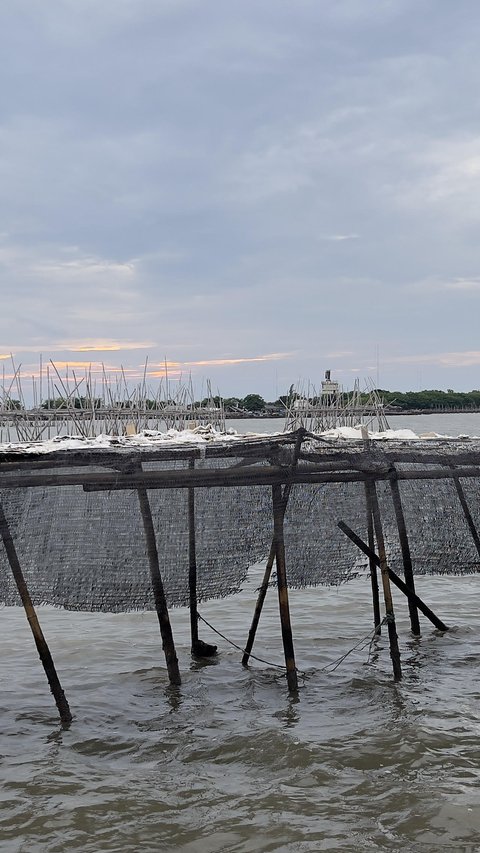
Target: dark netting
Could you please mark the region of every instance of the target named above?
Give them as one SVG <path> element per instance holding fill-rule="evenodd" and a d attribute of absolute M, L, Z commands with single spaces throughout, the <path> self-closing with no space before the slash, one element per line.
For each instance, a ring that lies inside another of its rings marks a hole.
<path fill-rule="evenodd" d="M 134 491 L 84 492 L 81 486 L 5 488 L 0 495 L 23 570 L 34 602 L 85 610 L 119 611 L 153 609 L 154 605 L 138 494 Z M 362 539 L 367 540 L 364 482 L 349 483 L 301 484 L 292 487 L 285 519 L 285 533 L 288 583 L 292 588 L 343 583 L 366 566 L 366 559 L 337 526 L 339 519 L 347 523 Z M 266 486 L 196 488 L 195 492 L 198 599 L 220 598 L 239 591 L 250 565 L 266 557 L 270 549 L 273 530 L 271 488 Z M 453 480 L 432 479 L 399 482 L 414 570 L 418 574 L 477 572 L 480 562 Z M 160 566 L 169 605 L 188 604 L 188 489 L 148 490 L 157 541 Z M 401 574 L 402 561 L 389 481 L 378 481 L 377 487 L 390 565 Z M 0 603 L 16 604 L 20 603 L 3 548 L 0 548 Z M 476 527 L 480 529 L 480 478 L 460 480 Z M 241 458 L 207 458 L 196 460 L 196 468 L 225 468 L 241 463 Z M 184 468 L 189 464 L 185 459 L 177 462 L 144 462 L 145 471 Z M 399 464 L 398 470 L 413 470 L 415 465 Z M 68 467 L 69 473 L 88 469 Z M 106 471 L 89 465 L 88 471 Z"/>
<path fill-rule="evenodd" d="M 61 488 L 32 488 L 3 490 L 1 499 L 27 583 L 34 602 L 62 606 L 68 609 L 112 612 L 154 608 L 142 520 L 136 491 L 84 492 L 80 486 L 66 486 Z M 250 566 L 268 553 L 271 533 L 271 513 L 268 507 L 269 488 L 247 488 L 195 489 L 197 577 L 199 600 L 223 597 L 238 592 Z M 156 535 L 160 569 L 169 605 L 177 606 L 189 603 L 187 489 L 149 490 L 149 498 Z M 0 585 L 1 601 L 6 604 L 19 604 L 19 599 L 3 548 L 0 552 Z M 216 460 L 207 460 L 206 467 L 216 467 Z M 174 467 L 173 463 L 162 463 L 162 470 Z M 146 470 L 156 466 L 146 464 Z"/>
<path fill-rule="evenodd" d="M 365 538 L 365 491 L 362 483 L 332 484 L 297 485 L 292 488 L 285 518 L 285 543 L 287 555 L 288 582 L 290 586 L 298 588 L 322 584 L 338 585 L 354 577 L 365 564 L 365 558 L 338 527 L 338 520 L 346 521 L 361 537 Z"/>
<path fill-rule="evenodd" d="M 399 485 L 414 573 L 419 574 L 470 574 L 480 571 L 480 558 L 470 531 L 453 481 L 448 479 L 434 480 L 419 480 L 401 481 Z M 383 483 L 376 484 L 381 504 L 389 562 L 394 571 L 402 573 L 403 565 L 389 484 Z M 480 531 L 480 479 L 462 479 L 461 483 L 475 527 Z M 408 468 L 404 465 L 398 469 Z"/>

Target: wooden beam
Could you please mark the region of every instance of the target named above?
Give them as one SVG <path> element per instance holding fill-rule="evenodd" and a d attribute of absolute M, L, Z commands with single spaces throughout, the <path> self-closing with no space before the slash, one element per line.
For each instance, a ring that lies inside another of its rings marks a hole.
<path fill-rule="evenodd" d="M 154 471 L 150 470 L 137 473 L 85 472 L 70 472 L 66 474 L 0 474 L 0 488 L 51 487 L 60 487 L 68 485 L 82 486 L 85 491 L 103 491 L 128 490 L 141 488 L 156 489 L 216 487 L 221 486 L 232 487 L 257 485 L 337 483 L 364 482 L 366 474 L 372 481 L 389 480 L 391 469 L 386 470 L 359 472 L 355 471 L 333 472 L 299 469 L 292 473 L 289 466 L 273 466 L 263 465 L 256 467 L 248 467 L 244 469 L 206 469 L 191 471 L 185 469 Z M 452 475 L 450 469 L 439 468 L 428 470 L 398 470 L 398 481 L 404 481 L 451 479 Z M 480 469 L 476 467 L 458 469 L 458 476 L 465 478 L 480 478 Z"/>

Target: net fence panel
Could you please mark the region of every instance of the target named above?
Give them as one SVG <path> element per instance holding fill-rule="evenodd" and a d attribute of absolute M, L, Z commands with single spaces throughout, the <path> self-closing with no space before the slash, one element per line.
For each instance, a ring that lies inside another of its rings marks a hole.
<path fill-rule="evenodd" d="M 70 609 L 115 612 L 131 610 L 152 610 L 154 606 L 144 532 L 136 490 L 84 492 L 81 486 L 39 487 L 3 489 L 0 496 L 33 601 Z M 367 559 L 338 528 L 338 520 L 344 521 L 366 542 L 367 528 L 364 482 L 349 483 L 297 484 L 292 487 L 285 517 L 285 536 L 288 584 L 293 588 L 344 583 L 366 568 Z M 195 488 L 197 591 L 199 600 L 225 597 L 240 591 L 250 565 L 266 558 L 271 546 L 273 530 L 271 489 L 268 485 Z M 480 562 L 453 480 L 401 480 L 399 484 L 415 574 L 465 574 L 480 571 Z M 149 489 L 148 493 L 157 542 L 160 568 L 169 605 L 177 606 L 189 604 L 188 517 L 188 488 Z M 376 482 L 390 566 L 401 574 L 403 566 L 390 486 L 386 480 Z M 0 547 L 0 602 L 19 605 L 19 599 L 3 547 Z M 480 478 L 460 479 L 476 528 L 480 529 Z M 241 463 L 241 458 L 196 460 L 196 469 L 222 469 Z M 173 470 L 188 467 L 186 459 L 176 462 L 144 462 L 144 470 Z M 68 472 L 106 470 L 92 467 L 68 468 Z M 399 470 L 411 470 L 414 466 L 398 465 Z"/>
<path fill-rule="evenodd" d="M 449 479 L 400 481 L 399 486 L 414 574 L 471 574 L 480 571 L 480 558 L 463 511 L 453 480 Z M 402 557 L 389 483 L 382 482 L 377 484 L 387 547 L 387 554 L 390 566 L 398 573 L 403 573 Z M 480 531 L 480 479 L 469 478 L 460 480 L 475 527 Z"/>
<path fill-rule="evenodd" d="M 285 540 L 288 582 L 290 587 L 299 588 L 321 584 L 336 585 L 354 578 L 365 565 L 365 558 L 338 527 L 338 521 L 343 520 L 364 538 L 366 521 L 365 492 L 363 483 L 301 484 L 292 488 L 285 518 Z"/>
<path fill-rule="evenodd" d="M 116 612 L 154 609 L 154 603 L 142 520 L 136 490 L 84 492 L 80 485 L 46 488 L 4 489 L 0 496 L 26 581 L 35 604 L 50 604 L 76 610 Z M 240 488 L 221 488 L 195 489 L 197 592 L 199 600 L 224 597 L 238 592 L 250 565 L 264 558 L 268 551 L 271 534 L 271 512 L 268 501 L 269 489 L 264 487 Z M 148 494 L 157 543 L 159 564 L 168 604 L 174 606 L 186 605 L 189 601 L 188 516 L 188 489 L 149 490 Z M 0 601 L 8 605 L 20 603 L 4 550 L 0 548 Z M 162 469 L 175 466 L 163 464 Z"/>

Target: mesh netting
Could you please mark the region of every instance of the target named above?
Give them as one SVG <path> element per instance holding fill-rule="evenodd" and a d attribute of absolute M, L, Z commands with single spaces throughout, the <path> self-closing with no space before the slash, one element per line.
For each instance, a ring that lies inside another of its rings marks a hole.
<path fill-rule="evenodd" d="M 15 543 L 20 562 L 34 602 L 63 606 L 68 609 L 112 612 L 154 608 L 143 526 L 137 494 L 129 491 L 85 493 L 78 487 L 67 486 L 61 489 L 30 488 L 4 491 L 2 501 Z M 264 488 L 195 490 L 198 600 L 224 597 L 238 591 L 250 566 L 268 553 L 271 522 L 267 513 L 261 512 L 265 502 Z M 157 542 L 160 568 L 168 603 L 175 606 L 188 604 L 188 534 L 187 491 L 182 488 L 162 491 L 150 490 L 149 497 Z M 0 555 L 0 597 L 5 604 L 18 604 L 19 600 L 3 549 Z"/>
<path fill-rule="evenodd" d="M 469 574 L 480 571 L 480 560 L 452 479 L 420 480 L 401 481 L 400 487 L 414 573 L 419 574 Z M 395 518 L 388 483 L 378 483 L 377 488 L 381 504 L 390 567 L 400 573 L 402 569 L 402 561 Z M 476 529 L 480 531 L 480 479 L 462 479 L 462 487 Z"/>
<path fill-rule="evenodd" d="M 81 486 L 5 488 L 0 496 L 33 601 L 78 610 L 122 611 L 154 609 L 154 604 L 138 497 L 136 491 L 84 492 Z M 367 539 L 364 483 L 293 485 L 285 519 L 285 534 L 288 582 L 294 588 L 346 582 L 367 564 L 365 558 L 336 525 L 339 520 L 345 521 L 363 540 Z M 250 565 L 266 557 L 270 548 L 273 527 L 271 489 L 265 486 L 196 488 L 195 495 L 198 596 L 200 600 L 224 597 L 239 591 Z M 400 488 L 415 573 L 466 573 L 480 571 L 480 561 L 452 480 L 400 481 Z M 150 490 L 149 497 L 157 540 L 160 567 L 169 605 L 176 606 L 188 604 L 188 493 L 186 489 Z M 402 573 L 402 562 L 389 482 L 378 482 L 377 487 L 391 568 Z M 0 603 L 16 604 L 20 603 L 4 551 L 0 547 Z M 462 484 L 477 530 L 480 526 L 480 479 L 462 479 Z M 226 460 L 204 459 L 200 464 L 208 468 L 224 466 Z M 176 467 L 174 463 L 162 463 L 161 468 Z M 145 469 L 158 468 L 158 464 L 147 463 Z M 229 459 L 229 466 L 240 460 Z"/>

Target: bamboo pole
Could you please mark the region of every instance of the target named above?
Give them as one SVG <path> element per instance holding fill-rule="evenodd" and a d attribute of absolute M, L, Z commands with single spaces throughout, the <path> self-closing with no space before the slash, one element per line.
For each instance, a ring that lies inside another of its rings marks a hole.
<path fill-rule="evenodd" d="M 197 488 L 203 487 L 267 485 L 284 484 L 302 484 L 364 482 L 366 474 L 373 481 L 384 481 L 389 479 L 390 475 L 388 471 L 326 473 L 321 471 L 308 471 L 300 470 L 291 474 L 282 466 L 261 465 L 248 468 L 227 468 L 211 470 L 204 469 L 193 472 L 180 469 L 173 471 L 147 471 L 140 473 L 73 472 L 66 473 L 9 475 L 0 473 L 0 488 L 14 488 L 30 486 L 48 486 L 79 485 L 84 487 L 85 491 L 108 491 L 139 488 L 158 489 L 185 488 L 191 485 Z M 441 468 L 430 471 L 398 471 L 398 481 L 451 479 L 451 473 Z M 466 478 L 480 478 L 479 468 L 465 468 L 460 475 Z"/>
<path fill-rule="evenodd" d="M 374 627 L 376 635 L 381 635 L 381 618 L 377 569 L 375 561 L 369 558 L 370 577 L 372 593 L 372 598 L 374 621 Z M 373 552 L 375 548 L 373 512 L 371 497 L 367 482 L 365 481 L 364 486 L 367 520 L 367 533 L 369 546 Z M 370 442 L 368 430 L 367 426 L 361 426 L 361 432 L 364 450 L 367 454 L 370 449 Z"/>
<path fill-rule="evenodd" d="M 424 601 L 405 584 L 389 566 L 388 571 L 390 580 L 406 595 L 408 599 L 413 601 L 418 609 L 427 617 L 438 630 L 445 631 L 449 630 L 448 626 L 426 605 Z M 372 551 L 360 537 L 351 530 L 351 528 L 342 521 L 338 521 L 338 526 L 351 540 L 361 550 L 380 567 L 380 560 L 376 553 Z"/>
<path fill-rule="evenodd" d="M 248 666 L 249 659 L 255 640 L 257 630 L 264 604 L 276 555 L 275 541 L 272 539 L 269 555 L 267 561 L 263 578 L 258 594 L 252 621 L 249 632 L 242 659 L 242 666 Z M 283 511 L 284 517 L 291 489 L 291 486 L 287 485 L 284 489 L 282 495 Z"/>
<path fill-rule="evenodd" d="M 405 520 L 396 471 L 392 470 L 390 481 L 390 486 L 402 554 L 404 575 L 406 584 L 411 591 L 415 594 L 415 583 L 411 556 Z M 417 608 L 412 598 L 408 598 L 408 603 L 411 629 L 413 634 L 417 636 L 421 634 L 418 612 Z"/>
<path fill-rule="evenodd" d="M 139 488 L 137 490 L 146 540 L 151 580 L 163 647 L 170 682 L 175 685 L 181 685 L 181 680 L 166 600 L 159 564 L 158 553 L 150 505 L 146 489 Z"/>
<path fill-rule="evenodd" d="M 391 590 L 390 583 L 380 511 L 375 483 L 372 481 L 366 480 L 372 508 L 374 526 L 381 572 L 382 584 L 383 589 L 391 658 L 392 662 L 394 677 L 396 681 L 401 680 L 402 676 L 400 657 Z"/>
<path fill-rule="evenodd" d="M 257 599 L 251 625 L 242 659 L 242 664 L 244 667 L 248 666 L 249 658 L 253 647 L 258 626 L 265 599 L 276 554 L 275 543 L 272 541 L 261 586 L 259 587 Z"/>
<path fill-rule="evenodd" d="M 0 503 L 0 532 L 12 572 L 32 633 L 42 665 L 44 669 L 52 694 L 55 700 L 62 724 L 67 727 L 71 724 L 72 717 L 68 702 L 60 683 L 49 648 L 39 623 L 20 564 L 8 523 L 2 506 Z"/>
<path fill-rule="evenodd" d="M 369 556 L 369 563 L 372 597 L 375 634 L 381 635 L 381 620 L 377 566 L 373 559 Z M 366 512 L 367 516 L 367 526 L 368 544 L 371 550 L 374 551 L 374 527 L 372 509 L 367 485 L 365 483 Z"/>
<path fill-rule="evenodd" d="M 246 667 L 253 647 L 260 618 L 266 596 L 275 559 L 276 552 L 274 539 L 272 539 L 270 550 L 265 569 L 263 580 L 258 592 L 257 600 L 247 641 L 242 659 L 242 665 Z M 294 471 L 297 465 L 302 443 L 307 430 L 301 429 L 298 432 L 295 445 L 291 471 Z M 292 486 L 287 484 L 283 490 L 282 500 L 283 506 L 283 516 L 285 517 L 286 510 Z"/>
<path fill-rule="evenodd" d="M 197 657 L 211 657 L 215 655 L 217 651 L 217 646 L 212 644 L 208 644 L 199 639 L 198 633 L 197 588 L 196 534 L 195 529 L 195 489 L 192 487 L 188 487 L 188 523 L 189 545 L 189 598 L 191 641 L 191 654 Z M 192 457 L 189 461 L 189 467 L 192 471 L 195 466 L 195 459 Z"/>
<path fill-rule="evenodd" d="M 195 527 L 195 491 L 193 487 L 188 487 L 188 517 L 189 539 L 189 595 L 190 617 L 191 639 L 192 653 L 198 641 L 198 625 L 197 602 L 197 575 L 196 552 Z M 189 460 L 189 468 L 192 469 L 196 466 L 193 458 Z"/>
<path fill-rule="evenodd" d="M 287 673 L 287 682 L 289 691 L 294 694 L 298 689 L 298 685 L 289 607 L 284 538 L 284 511 L 282 491 L 280 485 L 274 485 L 272 489 L 272 501 L 273 507 L 275 552 L 277 576 L 277 584 L 282 635 Z"/>

